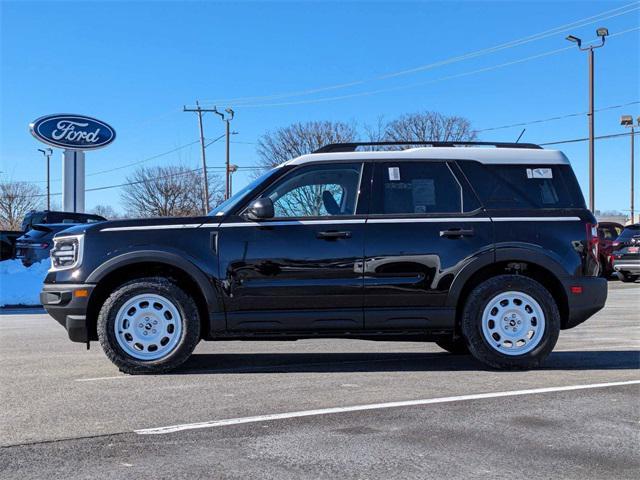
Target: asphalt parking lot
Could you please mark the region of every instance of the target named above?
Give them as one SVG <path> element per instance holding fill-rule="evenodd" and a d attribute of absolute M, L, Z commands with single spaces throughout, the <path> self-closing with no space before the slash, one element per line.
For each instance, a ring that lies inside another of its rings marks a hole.
<path fill-rule="evenodd" d="M 611 282 L 607 307 L 578 328 L 562 332 L 557 348 L 540 371 L 502 372 L 487 370 L 468 356 L 452 356 L 432 344 L 329 340 L 286 342 L 201 342 L 191 360 L 179 372 L 162 376 L 123 376 L 104 356 L 97 342 L 88 353 L 83 345 L 69 342 L 63 329 L 41 311 L 3 311 L 0 317 L 0 433 L 0 478 L 226 478 L 328 478 L 581 478 L 637 478 L 640 470 L 640 285 Z"/>

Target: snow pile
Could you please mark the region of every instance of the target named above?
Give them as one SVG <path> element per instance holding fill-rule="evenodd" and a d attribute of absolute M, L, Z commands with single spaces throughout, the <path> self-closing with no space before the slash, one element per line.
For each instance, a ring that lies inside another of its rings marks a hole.
<path fill-rule="evenodd" d="M 22 264 L 21 260 L 6 260 L 0 262 L 0 307 L 7 305 L 40 305 L 39 296 L 45 276 L 50 265 L 50 261 L 46 259 L 27 268 Z"/>

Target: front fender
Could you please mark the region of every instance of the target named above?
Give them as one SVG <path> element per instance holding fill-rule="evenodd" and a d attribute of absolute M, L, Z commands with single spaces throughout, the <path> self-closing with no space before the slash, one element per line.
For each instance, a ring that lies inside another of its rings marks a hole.
<path fill-rule="evenodd" d="M 89 274 L 85 282 L 96 284 L 108 275 L 120 268 L 138 263 L 154 263 L 165 264 L 179 269 L 187 273 L 196 283 L 200 289 L 207 303 L 207 308 L 209 312 L 219 312 L 223 311 L 219 298 L 212 283 L 205 274 L 188 255 L 183 252 L 175 251 L 146 249 L 126 252 L 118 255 L 101 264 Z"/>

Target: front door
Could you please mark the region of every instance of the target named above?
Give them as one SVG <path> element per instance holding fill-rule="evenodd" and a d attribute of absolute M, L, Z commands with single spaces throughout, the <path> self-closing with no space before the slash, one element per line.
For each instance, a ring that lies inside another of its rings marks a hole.
<path fill-rule="evenodd" d="M 453 174 L 457 169 L 455 163 L 423 160 L 376 163 L 371 193 L 371 210 L 366 226 L 366 236 L 364 270 L 365 294 L 365 325 L 367 329 L 380 330 L 414 329 L 425 330 L 450 327 L 451 312 L 445 307 L 448 290 L 455 276 L 465 264 L 478 255 L 493 251 L 491 220 L 481 208 L 473 193 L 468 190 L 463 178 Z"/>
<path fill-rule="evenodd" d="M 275 218 L 255 223 L 241 214 L 226 219 L 220 226 L 219 248 L 220 256 L 220 276 L 223 286 L 228 331 L 250 331 L 359 330 L 363 328 L 363 289 L 362 264 L 365 216 L 358 204 L 362 169 L 360 162 L 304 165 L 293 169 L 257 196 L 262 198 L 269 197 L 274 202 Z"/>

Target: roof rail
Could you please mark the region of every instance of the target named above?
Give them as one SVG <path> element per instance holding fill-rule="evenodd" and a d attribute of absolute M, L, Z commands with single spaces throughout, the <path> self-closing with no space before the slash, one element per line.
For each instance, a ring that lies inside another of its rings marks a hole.
<path fill-rule="evenodd" d="M 528 143 L 494 142 L 477 142 L 455 141 L 448 142 L 432 141 L 387 141 L 383 142 L 363 142 L 335 143 L 326 145 L 313 152 L 314 153 L 354 152 L 358 147 L 365 146 L 405 146 L 422 145 L 430 147 L 461 147 L 484 146 L 493 146 L 497 148 L 511 148 L 534 149 L 542 149 L 542 147 L 536 144 Z"/>

